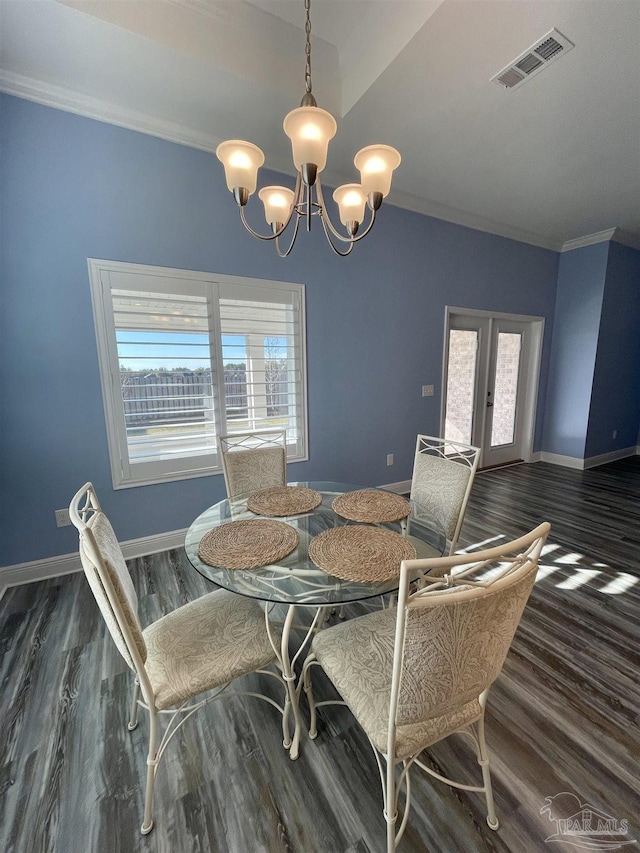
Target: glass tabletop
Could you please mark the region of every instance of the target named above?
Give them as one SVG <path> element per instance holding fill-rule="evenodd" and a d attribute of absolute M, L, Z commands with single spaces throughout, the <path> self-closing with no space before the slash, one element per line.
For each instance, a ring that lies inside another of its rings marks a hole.
<path fill-rule="evenodd" d="M 314 536 L 328 529 L 349 524 L 356 524 L 335 513 L 331 505 L 336 496 L 364 487 L 325 481 L 289 483 L 317 490 L 322 496 L 322 503 L 310 512 L 276 519 L 294 527 L 299 535 L 299 542 L 295 550 L 277 563 L 250 570 L 227 569 L 210 566 L 198 557 L 199 540 L 209 531 L 227 522 L 261 517 L 247 509 L 247 497 L 224 500 L 205 510 L 191 525 L 186 535 L 185 546 L 187 557 L 196 570 L 206 578 L 221 587 L 239 594 L 262 600 L 289 604 L 330 605 L 362 600 L 396 590 L 400 580 L 367 583 L 347 581 L 328 574 L 313 563 L 308 556 L 309 543 Z M 446 536 L 440 524 L 422 511 L 418 523 L 411 524 L 411 535 L 406 537 L 416 550 L 417 559 L 443 555 L 446 544 Z M 399 522 L 375 525 L 398 533 L 402 530 Z"/>

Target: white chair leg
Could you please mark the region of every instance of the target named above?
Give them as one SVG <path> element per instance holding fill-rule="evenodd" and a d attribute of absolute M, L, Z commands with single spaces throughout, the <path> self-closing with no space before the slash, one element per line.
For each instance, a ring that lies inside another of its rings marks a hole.
<path fill-rule="evenodd" d="M 499 822 L 496 815 L 491 781 L 489 757 L 486 745 L 484 725 L 484 708 L 483 713 L 477 725 L 478 735 L 479 756 L 478 762 L 482 769 L 484 790 L 487 804 L 487 825 L 493 830 L 499 829 Z"/>
<path fill-rule="evenodd" d="M 298 759 L 300 736 L 302 725 L 298 701 L 298 695 L 295 684 L 296 678 L 289 655 L 289 640 L 291 628 L 296 611 L 295 605 L 290 605 L 282 629 L 279 659 L 282 673 L 282 677 L 286 684 L 288 701 L 285 702 L 285 713 L 288 731 L 290 713 L 293 713 L 294 725 L 294 731 L 289 748 L 289 759 L 294 760 Z M 284 747 L 287 746 L 285 735 Z"/>
<path fill-rule="evenodd" d="M 310 721 L 308 733 L 310 739 L 315 739 L 317 736 L 317 718 L 315 702 L 314 700 L 310 672 L 311 666 L 315 660 L 315 655 L 311 654 L 305 662 L 302 676 L 303 678 L 303 685 L 308 704 L 310 715 Z"/>
<path fill-rule="evenodd" d="M 386 786 L 386 793 L 384 815 L 387 825 L 387 853 L 395 853 L 396 847 L 396 824 L 397 818 L 395 784 L 395 766 L 392 760 L 387 759 Z"/>
<path fill-rule="evenodd" d="M 149 747 L 147 761 L 147 776 L 145 802 L 144 816 L 143 823 L 141 827 L 141 834 L 146 835 L 153 829 L 153 822 L 152 813 L 155 778 L 158 761 L 158 748 L 157 715 L 155 709 L 149 708 Z"/>
<path fill-rule="evenodd" d="M 291 699 L 288 690 L 285 696 L 285 701 L 282 720 L 283 742 L 284 749 L 290 749 L 292 741 L 291 739 L 289 723 L 292 706 L 291 705 Z"/>
<path fill-rule="evenodd" d="M 129 731 L 135 730 L 138 724 L 138 701 L 140 694 L 140 687 L 138 679 L 136 677 L 135 681 L 132 701 L 129 721 L 127 726 Z"/>

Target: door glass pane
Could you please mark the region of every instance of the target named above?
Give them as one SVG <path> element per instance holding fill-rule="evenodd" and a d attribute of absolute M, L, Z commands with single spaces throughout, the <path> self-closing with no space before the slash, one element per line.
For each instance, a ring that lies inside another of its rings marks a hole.
<path fill-rule="evenodd" d="M 496 371 L 491 440 L 491 447 L 513 443 L 514 437 L 518 377 L 520 360 L 521 337 L 520 333 L 507 333 L 499 332 L 498 337 L 496 360 Z"/>
<path fill-rule="evenodd" d="M 471 444 L 475 391 L 476 364 L 478 343 L 478 332 L 474 330 L 453 330 L 449 331 L 449 343 L 446 398 L 445 439 Z"/>

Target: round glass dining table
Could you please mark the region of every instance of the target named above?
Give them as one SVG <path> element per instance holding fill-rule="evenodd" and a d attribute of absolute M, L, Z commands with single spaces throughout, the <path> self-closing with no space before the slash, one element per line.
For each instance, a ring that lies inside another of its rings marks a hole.
<path fill-rule="evenodd" d="M 289 483 L 318 491 L 322 498 L 321 504 L 311 511 L 277 519 L 294 527 L 299 537 L 298 545 L 289 555 L 273 564 L 250 570 L 230 569 L 209 565 L 200 558 L 198 552 L 201 538 L 212 529 L 229 522 L 257 518 L 247 507 L 248 496 L 225 499 L 206 509 L 189 527 L 185 541 L 186 554 L 193 567 L 203 576 L 218 586 L 238 594 L 271 603 L 289 605 L 280 636 L 275 632 L 269 616 L 272 607 L 266 607 L 266 622 L 269 635 L 289 690 L 289 699 L 295 722 L 293 738 L 285 746 L 289 748 L 292 760 L 298 757 L 301 723 L 299 711 L 300 684 L 296 688 L 294 664 L 311 635 L 322 627 L 326 609 L 383 595 L 398 590 L 400 565 L 397 578 L 383 582 L 358 582 L 343 580 L 324 571 L 309 559 L 308 548 L 313 537 L 329 529 L 359 522 L 352 522 L 336 513 L 331 506 L 337 496 L 363 488 L 351 484 L 323 481 Z M 404 522 L 379 523 L 375 526 L 400 533 L 409 529 L 406 539 L 415 549 L 417 558 L 442 556 L 446 545 L 446 536 L 439 522 L 421 509 L 419 518 L 412 518 L 413 514 Z M 296 611 L 305 606 L 315 607 L 316 613 L 293 659 L 289 651 L 289 639 Z"/>

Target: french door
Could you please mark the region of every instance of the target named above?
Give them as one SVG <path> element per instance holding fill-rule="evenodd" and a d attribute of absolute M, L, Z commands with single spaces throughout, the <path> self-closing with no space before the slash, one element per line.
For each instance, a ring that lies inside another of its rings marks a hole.
<path fill-rule="evenodd" d="M 488 467 L 529 459 L 532 453 L 533 434 L 539 363 L 543 326 L 542 318 L 496 314 L 458 309 L 447 309 L 447 322 L 444 365 L 443 434 L 446 438 L 482 447 L 481 466 Z"/>

